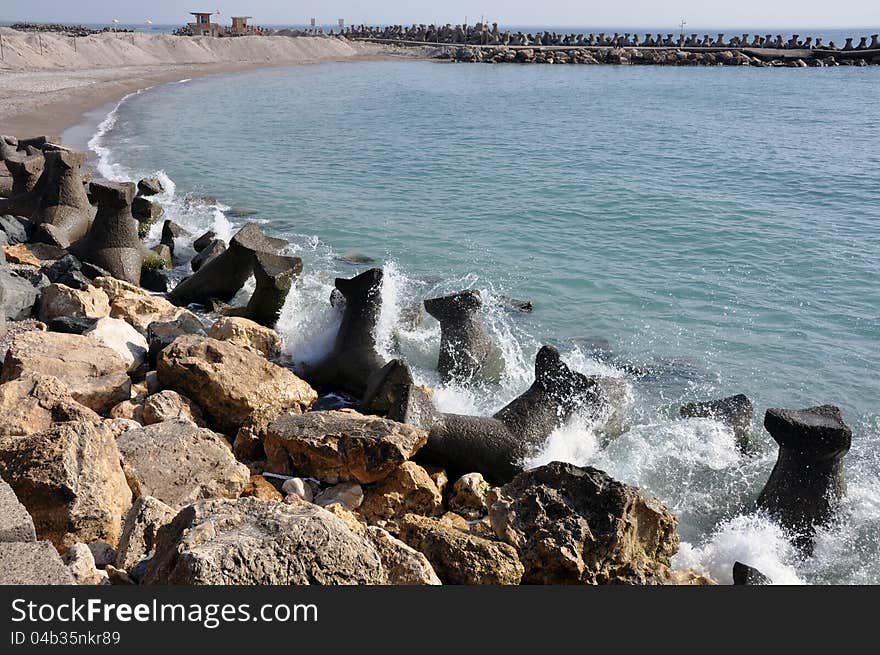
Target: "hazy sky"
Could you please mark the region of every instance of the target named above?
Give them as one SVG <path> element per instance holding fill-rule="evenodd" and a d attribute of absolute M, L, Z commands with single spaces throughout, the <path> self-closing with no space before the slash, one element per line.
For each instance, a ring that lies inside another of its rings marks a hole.
<path fill-rule="evenodd" d="M 19 20 L 109 23 L 114 18 L 130 23 L 140 23 L 149 18 L 155 23 L 178 24 L 188 21 L 187 12 L 194 10 L 221 10 L 221 22 L 227 22 L 231 14 L 251 14 L 255 24 L 279 24 L 306 23 L 310 17 L 316 17 L 319 23 L 334 24 L 339 17 L 348 23 L 446 22 L 461 23 L 467 17 L 471 24 L 485 14 L 488 19 L 511 25 L 548 25 L 672 27 L 684 18 L 691 27 L 880 27 L 880 0 L 629 0 L 625 2 L 602 2 L 579 0 L 448 0 L 430 2 L 406 0 L 195 0 L 186 3 L 177 0 L 0 0 L 0 20 Z"/>

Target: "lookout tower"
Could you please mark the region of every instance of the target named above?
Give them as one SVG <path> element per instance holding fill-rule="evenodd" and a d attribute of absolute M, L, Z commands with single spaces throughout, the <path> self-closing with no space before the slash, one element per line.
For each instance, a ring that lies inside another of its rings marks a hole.
<path fill-rule="evenodd" d="M 243 36 L 254 33 L 255 29 L 246 23 L 252 17 L 248 16 L 232 16 L 231 19 L 232 20 L 231 33 L 234 36 Z"/>
<path fill-rule="evenodd" d="M 212 12 L 190 12 L 195 18 L 195 22 L 187 24 L 193 35 L 200 36 L 210 36 L 215 37 L 221 35 L 221 26 L 217 23 L 211 21 Z"/>

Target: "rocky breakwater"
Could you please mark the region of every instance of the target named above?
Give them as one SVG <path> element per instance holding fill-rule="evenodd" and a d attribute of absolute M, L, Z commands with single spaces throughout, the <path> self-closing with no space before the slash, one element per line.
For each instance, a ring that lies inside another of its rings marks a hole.
<path fill-rule="evenodd" d="M 572 416 L 589 416 L 610 440 L 624 426 L 628 382 L 574 372 L 550 345 L 536 353 L 534 383 L 492 417 L 450 415 L 435 411 L 431 390 L 415 383 L 405 360 L 386 361 L 376 347 L 375 330 L 381 310 L 383 274 L 378 268 L 338 281 L 329 303 L 342 313 L 339 331 L 328 358 L 300 377 L 281 363 L 282 340 L 272 327 L 303 264 L 285 253 L 286 243 L 247 223 L 225 244 L 209 233 L 193 239 L 200 263 L 168 293 L 147 291 L 144 272 L 184 251 L 174 246 L 193 236 L 166 220 L 161 243 L 147 250 L 132 211 L 134 183 L 84 182 L 77 168 L 83 157 L 44 138 L 0 138 L 0 152 L 11 173 L 22 159 L 45 161 L 38 178 L 9 186 L 5 207 L 33 207 L 33 214 L 1 217 L 0 297 L 3 363 L 0 372 L 0 583 L 117 584 L 708 584 L 699 573 L 669 570 L 678 542 L 676 517 L 658 500 L 597 470 L 557 462 L 526 471 L 523 462 Z M 836 409 L 819 408 L 802 412 L 768 411 L 767 428 L 781 445 L 780 462 L 759 501 L 759 507 L 805 535 L 814 521 L 829 521 L 835 500 L 844 493 L 842 460 L 851 436 Z M 494 347 L 482 325 L 480 298 L 467 291 L 442 299 L 426 299 L 425 307 L 443 322 L 441 373 L 464 381 L 489 371 Z M 740 399 L 694 404 L 683 416 L 715 416 L 736 426 L 747 443 L 752 404 Z M 244 305 L 228 305 L 253 275 L 256 289 Z M 141 180 L 138 197 L 156 193 L 155 181 Z M 818 508 L 808 513 L 799 509 L 802 499 Z M 333 400 L 348 392 L 347 408 Z"/>

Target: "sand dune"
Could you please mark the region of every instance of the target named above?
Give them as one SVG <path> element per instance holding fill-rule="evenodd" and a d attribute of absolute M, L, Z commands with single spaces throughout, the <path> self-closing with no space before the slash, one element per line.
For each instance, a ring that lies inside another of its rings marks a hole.
<path fill-rule="evenodd" d="M 25 33 L 1 27 L 3 58 L 0 62 L 0 133 L 19 134 L 56 133 L 77 122 L 84 112 L 143 87 L 184 78 L 266 66 L 300 64 L 392 56 L 396 50 L 375 44 L 354 43 L 332 37 L 244 37 L 238 38 L 182 37 L 160 34 L 103 34 L 74 38 L 53 33 Z"/>

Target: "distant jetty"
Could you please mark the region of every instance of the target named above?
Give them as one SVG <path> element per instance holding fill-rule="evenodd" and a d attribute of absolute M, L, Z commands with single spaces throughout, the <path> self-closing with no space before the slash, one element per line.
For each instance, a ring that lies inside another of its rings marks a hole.
<path fill-rule="evenodd" d="M 440 47 L 437 58 L 457 61 L 495 63 L 549 63 L 672 65 L 737 65 L 794 67 L 880 64 L 880 35 L 861 36 L 856 44 L 854 36 L 846 39 L 842 47 L 832 41 L 823 45 L 823 39 L 795 34 L 787 37 L 780 34 L 752 35 L 746 33 L 728 38 L 725 34 L 703 35 L 632 33 L 596 34 L 543 32 L 533 33 L 502 31 L 497 23 L 473 25 L 426 25 L 373 27 L 361 25 L 347 28 L 341 33 L 348 39 L 400 45 Z"/>

